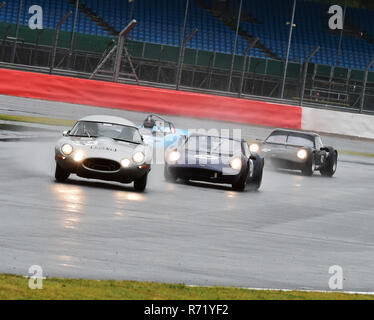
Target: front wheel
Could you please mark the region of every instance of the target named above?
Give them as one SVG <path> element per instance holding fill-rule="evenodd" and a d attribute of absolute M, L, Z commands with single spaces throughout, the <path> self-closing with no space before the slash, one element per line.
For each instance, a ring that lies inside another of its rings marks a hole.
<path fill-rule="evenodd" d="M 253 162 L 254 168 L 253 176 L 247 180 L 248 189 L 251 191 L 258 191 L 260 188 L 262 183 L 263 175 L 264 163 L 264 159 L 261 157 L 257 155 L 255 161 Z"/>
<path fill-rule="evenodd" d="M 70 175 L 70 173 L 64 169 L 57 163 L 56 164 L 55 177 L 56 181 L 61 182 L 63 182 L 67 180 Z"/>
<path fill-rule="evenodd" d="M 147 178 L 148 174 L 144 174 L 140 179 L 134 181 L 134 189 L 139 192 L 143 192 L 146 188 L 147 182 Z"/>
<path fill-rule="evenodd" d="M 239 181 L 233 184 L 232 183 L 232 188 L 236 191 L 244 191 L 246 187 L 246 181 L 242 176 Z"/>
<path fill-rule="evenodd" d="M 335 174 L 337 167 L 337 160 L 338 156 L 337 151 L 332 148 L 329 148 L 328 156 L 326 162 L 325 166 L 320 169 L 321 174 L 322 176 L 331 177 Z"/>

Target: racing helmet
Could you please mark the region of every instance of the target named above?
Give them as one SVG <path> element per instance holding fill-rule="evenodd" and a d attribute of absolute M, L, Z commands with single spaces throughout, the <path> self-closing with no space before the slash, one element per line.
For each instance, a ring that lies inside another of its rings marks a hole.
<path fill-rule="evenodd" d="M 148 129 L 152 129 L 155 125 L 155 120 L 151 117 L 153 116 L 149 116 L 144 120 L 143 125 L 143 127 Z"/>

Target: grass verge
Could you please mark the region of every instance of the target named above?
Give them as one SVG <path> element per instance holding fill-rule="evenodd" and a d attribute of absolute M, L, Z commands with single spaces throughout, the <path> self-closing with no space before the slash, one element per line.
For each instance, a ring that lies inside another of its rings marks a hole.
<path fill-rule="evenodd" d="M 76 121 L 63 119 L 51 118 L 40 117 L 28 116 L 8 115 L 0 114 L 0 120 L 9 121 L 19 122 L 30 123 L 35 123 L 48 125 L 61 126 L 65 126 L 70 127 L 74 125 Z"/>
<path fill-rule="evenodd" d="M 63 300 L 67 299 L 72 300 L 82 300 L 95 299 L 104 300 L 108 299 L 119 300 L 182 300 L 186 299 L 191 300 L 374 300 L 374 295 L 351 294 L 336 292 L 329 293 L 319 292 L 289 291 L 263 290 L 254 290 L 226 287 L 192 287 L 181 284 L 165 284 L 150 282 L 120 281 L 114 281 L 110 280 L 106 281 L 70 279 L 49 278 L 43 281 L 43 290 L 31 290 L 28 286 L 29 279 L 19 276 L 0 274 L 0 300 L 14 300 L 18 299 L 27 300 L 37 299 L 38 300 Z"/>

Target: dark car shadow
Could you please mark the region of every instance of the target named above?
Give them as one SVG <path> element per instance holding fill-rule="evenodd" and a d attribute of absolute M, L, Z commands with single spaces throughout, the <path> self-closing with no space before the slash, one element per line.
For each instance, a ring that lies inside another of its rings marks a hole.
<path fill-rule="evenodd" d="M 138 193 L 132 186 L 132 184 L 125 184 L 121 185 L 113 183 L 108 182 L 102 182 L 94 180 L 90 181 L 78 180 L 73 179 L 69 179 L 64 182 L 59 182 L 55 180 L 52 180 L 54 183 L 68 185 L 80 186 L 85 187 L 98 189 L 102 189 L 119 191 L 123 191 L 134 192 Z"/>
<path fill-rule="evenodd" d="M 287 175 L 303 177 L 308 178 L 327 178 L 331 179 L 331 177 L 322 176 L 319 171 L 315 171 L 313 175 L 309 176 L 303 175 L 300 171 L 296 170 L 288 169 L 272 168 L 268 167 L 267 169 L 266 167 L 266 171 L 278 173 L 283 175 Z"/>
<path fill-rule="evenodd" d="M 223 184 L 217 184 L 200 181 L 185 181 L 179 180 L 174 184 L 180 185 L 184 185 L 193 187 L 197 187 L 205 189 L 215 190 L 228 191 L 232 191 L 240 193 L 244 193 L 248 192 L 253 193 L 247 185 L 247 187 L 245 191 L 240 191 L 234 190 L 231 186 Z"/>
<path fill-rule="evenodd" d="M 221 184 L 211 184 L 206 182 L 188 181 L 178 181 L 177 184 L 187 185 L 190 186 L 199 187 L 207 189 L 212 189 L 228 191 L 229 190 L 233 190 L 230 186 Z"/>

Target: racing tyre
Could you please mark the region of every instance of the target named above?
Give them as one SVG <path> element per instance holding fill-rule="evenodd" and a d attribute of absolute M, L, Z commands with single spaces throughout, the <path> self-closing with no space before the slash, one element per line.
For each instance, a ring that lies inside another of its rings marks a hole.
<path fill-rule="evenodd" d="M 302 174 L 305 176 L 312 176 L 315 170 L 315 165 L 314 154 L 312 153 L 305 165 L 303 169 L 302 170 Z"/>
<path fill-rule="evenodd" d="M 144 174 L 140 179 L 134 181 L 134 189 L 139 192 L 143 192 L 145 190 L 147 182 L 147 178 L 148 174 Z"/>
<path fill-rule="evenodd" d="M 328 147 L 328 156 L 326 161 L 326 165 L 322 168 L 321 167 L 320 172 L 322 176 L 331 177 L 335 174 L 337 167 L 337 161 L 338 155 L 337 151 L 330 147 Z"/>
<path fill-rule="evenodd" d="M 246 186 L 246 181 L 245 176 L 242 176 L 239 180 L 239 181 L 233 184 L 232 183 L 232 188 L 236 191 L 244 191 Z"/>
<path fill-rule="evenodd" d="M 177 179 L 177 177 L 175 175 L 170 172 L 166 165 L 164 167 L 164 176 L 166 181 L 168 182 L 175 183 Z"/>
<path fill-rule="evenodd" d="M 264 163 L 264 159 L 258 156 L 256 156 L 256 159 L 254 163 L 255 168 L 254 169 L 254 176 L 247 182 L 248 184 L 248 189 L 251 191 L 258 191 L 261 186 L 262 182 L 263 174 Z"/>
<path fill-rule="evenodd" d="M 67 180 L 70 175 L 70 173 L 62 168 L 57 162 L 56 164 L 55 177 L 56 181 L 61 182 L 63 182 Z"/>

